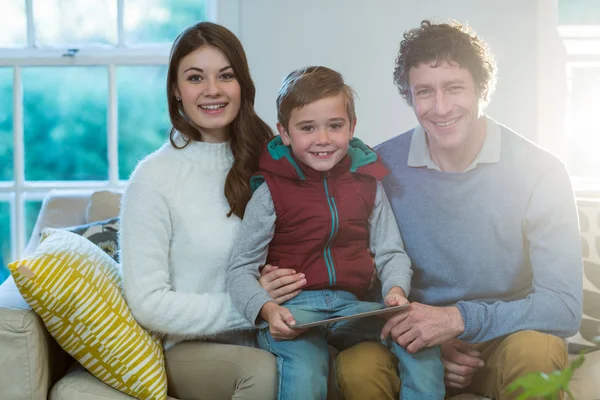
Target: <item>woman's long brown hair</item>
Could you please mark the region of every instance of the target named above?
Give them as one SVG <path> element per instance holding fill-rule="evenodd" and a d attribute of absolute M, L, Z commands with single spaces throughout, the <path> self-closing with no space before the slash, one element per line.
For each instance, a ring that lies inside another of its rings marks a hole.
<path fill-rule="evenodd" d="M 226 178 L 224 192 L 230 207 L 229 216 L 234 214 L 242 219 L 247 204 L 252 194 L 249 184 L 249 178 L 258 168 L 258 161 L 264 144 L 273 137 L 273 133 L 269 126 L 254 111 L 255 87 L 250 75 L 247 59 L 240 41 L 231 31 L 219 25 L 208 22 L 202 22 L 188 28 L 177 37 L 171 50 L 167 80 L 167 93 L 169 113 L 172 125 L 170 132 L 170 141 L 175 148 L 179 148 L 174 141 L 174 135 L 177 130 L 184 135 L 187 140 L 201 141 L 201 135 L 197 128 L 186 118 L 181 103 L 176 100 L 174 89 L 177 84 L 177 72 L 181 59 L 204 45 L 211 45 L 221 50 L 229 60 L 241 88 L 241 103 L 239 113 L 229 126 L 231 148 L 234 158 L 233 165 Z"/>

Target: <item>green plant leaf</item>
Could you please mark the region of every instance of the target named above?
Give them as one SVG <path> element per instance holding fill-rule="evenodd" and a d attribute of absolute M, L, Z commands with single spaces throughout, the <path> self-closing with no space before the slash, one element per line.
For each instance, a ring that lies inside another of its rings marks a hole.
<path fill-rule="evenodd" d="M 535 372 L 518 378 L 509 385 L 507 389 L 508 393 L 521 389 L 522 393 L 518 396 L 517 400 L 525 400 L 534 397 L 540 397 L 552 400 L 557 398 L 559 393 L 562 391 L 570 393 L 569 384 L 575 370 L 581 366 L 584 361 L 584 355 L 583 353 L 561 371 L 554 371 L 549 374 L 539 372 Z"/>

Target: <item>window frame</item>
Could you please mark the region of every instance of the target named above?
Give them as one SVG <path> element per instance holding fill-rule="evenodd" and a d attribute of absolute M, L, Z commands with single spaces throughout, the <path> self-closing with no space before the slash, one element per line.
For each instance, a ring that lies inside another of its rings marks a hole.
<path fill-rule="evenodd" d="M 571 133 L 570 132 L 570 116 L 572 92 L 572 82 L 574 70 L 578 68 L 595 67 L 600 67 L 600 25 L 557 25 L 558 34 L 561 39 L 566 51 L 565 75 L 567 86 L 567 92 L 565 118 L 564 137 L 562 141 L 565 147 L 563 154 L 567 155 L 570 151 L 569 146 Z M 578 197 L 592 197 L 596 198 L 600 197 L 600 177 L 590 177 L 572 176 L 573 186 Z"/>
<path fill-rule="evenodd" d="M 28 242 L 25 209 L 26 201 L 42 201 L 50 191 L 70 191 L 123 190 L 127 184 L 127 180 L 119 180 L 117 66 L 159 66 L 168 64 L 171 43 L 127 46 L 124 42 L 124 11 L 125 0 L 112 0 L 117 2 L 117 43 L 114 47 L 84 46 L 78 48 L 74 55 L 71 48 L 62 47 L 50 48 L 36 48 L 35 43 L 35 35 L 33 13 L 33 0 L 25 0 L 25 6 L 27 29 L 27 38 L 25 47 L 15 48 L 0 48 L 0 68 L 7 67 L 12 68 L 13 83 L 12 98 L 13 110 L 12 121 L 13 165 L 13 181 L 0 181 L 0 202 L 8 202 L 10 212 L 10 258 L 16 261 L 22 254 Z M 107 68 L 108 89 L 107 106 L 107 145 L 108 179 L 101 181 L 25 181 L 25 156 L 22 69 L 30 66 L 98 66 Z M 226 0 L 217 7 L 218 0 L 206 0 L 206 13 L 208 21 L 224 20 L 235 24 L 239 19 L 239 0 Z"/>

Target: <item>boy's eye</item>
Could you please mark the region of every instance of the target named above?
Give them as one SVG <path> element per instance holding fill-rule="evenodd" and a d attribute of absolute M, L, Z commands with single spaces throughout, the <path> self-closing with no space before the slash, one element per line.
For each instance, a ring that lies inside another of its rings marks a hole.
<path fill-rule="evenodd" d="M 334 130 L 342 128 L 343 125 L 339 123 L 335 123 L 330 125 L 330 128 Z"/>
<path fill-rule="evenodd" d="M 300 128 L 301 131 L 308 132 L 312 131 L 313 127 L 309 125 L 305 125 Z"/>

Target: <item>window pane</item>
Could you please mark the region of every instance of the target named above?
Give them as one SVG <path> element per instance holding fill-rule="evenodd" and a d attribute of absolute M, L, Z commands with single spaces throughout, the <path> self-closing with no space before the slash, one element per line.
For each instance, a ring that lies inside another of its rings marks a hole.
<path fill-rule="evenodd" d="M 166 82 L 167 66 L 129 66 L 117 68 L 119 131 L 119 179 L 127 179 L 139 160 L 162 145 L 167 140 L 170 123 L 167 108 L 166 93 Z"/>
<path fill-rule="evenodd" d="M 192 24 L 206 19 L 206 0 L 183 0 L 179 1 L 163 0 L 125 0 L 124 11 L 125 42 L 129 44 L 172 42 L 181 31 Z"/>
<path fill-rule="evenodd" d="M 37 45 L 54 47 L 62 45 L 117 44 L 117 0 L 38 0 L 33 2 L 33 12 L 36 41 Z"/>
<path fill-rule="evenodd" d="M 25 204 L 25 216 L 26 222 L 25 226 L 26 230 L 26 235 L 25 246 L 28 242 L 35 226 L 36 221 L 40 210 L 42 205 L 42 201 L 27 201 Z"/>
<path fill-rule="evenodd" d="M 23 69 L 25 159 L 25 179 L 30 180 L 106 180 L 108 175 L 107 146 L 107 100 L 108 94 L 107 71 L 105 67 L 29 67 Z"/>
<path fill-rule="evenodd" d="M 10 204 L 7 202 L 0 202 L 0 284 L 8 277 L 9 273 L 6 266 L 11 259 L 11 244 L 10 229 L 11 225 L 10 216 Z"/>
<path fill-rule="evenodd" d="M 25 0 L 2 0 L 2 11 L 0 15 L 0 47 L 23 47 L 27 45 L 26 32 L 27 32 L 26 23 Z"/>
<path fill-rule="evenodd" d="M 558 13 L 559 25 L 596 25 L 600 24 L 600 5 L 598 0 L 558 0 Z"/>
<path fill-rule="evenodd" d="M 0 167 L 0 181 L 9 181 L 13 179 L 13 136 L 12 132 L 13 126 L 12 118 L 13 110 L 13 103 L 12 98 L 13 92 L 12 88 L 13 82 L 13 72 L 12 68 L 0 68 Z"/>
<path fill-rule="evenodd" d="M 589 67 L 587 68 L 573 68 L 573 74 L 569 122 L 568 130 L 569 134 L 569 169 L 571 174 L 581 177 L 593 177 L 600 178 L 600 158 L 598 154 L 600 150 L 600 127 L 597 122 L 597 115 L 600 108 L 600 67 Z"/>

